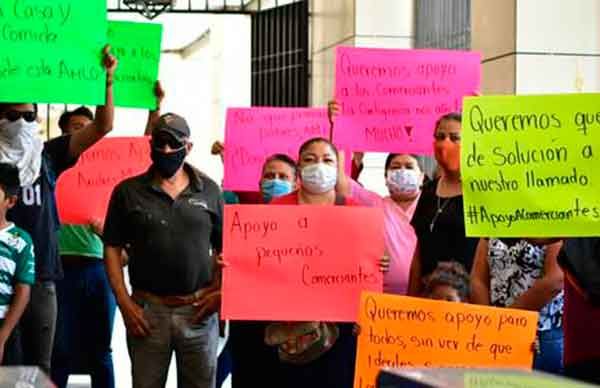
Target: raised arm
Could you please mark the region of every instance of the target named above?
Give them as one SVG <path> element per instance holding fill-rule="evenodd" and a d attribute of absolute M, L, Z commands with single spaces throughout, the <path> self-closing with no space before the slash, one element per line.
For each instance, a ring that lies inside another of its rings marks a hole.
<path fill-rule="evenodd" d="M 113 127 L 114 113 L 113 88 L 113 82 L 114 72 L 117 66 L 117 60 L 114 56 L 110 54 L 110 46 L 106 45 L 103 50 L 103 65 L 106 71 L 106 100 L 104 105 L 97 107 L 94 121 L 82 129 L 74 132 L 71 136 L 69 146 L 69 153 L 72 158 L 76 158 L 111 131 Z"/>
<path fill-rule="evenodd" d="M 484 238 L 480 239 L 476 250 L 474 262 L 470 277 L 471 281 L 471 285 L 470 300 L 472 304 L 489 305 L 490 303 L 490 283 L 488 259 L 488 253 L 489 241 Z"/>
<path fill-rule="evenodd" d="M 160 117 L 161 113 L 161 108 L 162 102 L 165 96 L 165 93 L 160 82 L 161 81 L 157 81 L 154 88 L 154 92 L 156 99 L 157 105 L 155 110 L 149 110 L 147 122 L 145 130 L 144 135 L 149 136 L 152 134 L 153 129 L 158 121 Z"/>

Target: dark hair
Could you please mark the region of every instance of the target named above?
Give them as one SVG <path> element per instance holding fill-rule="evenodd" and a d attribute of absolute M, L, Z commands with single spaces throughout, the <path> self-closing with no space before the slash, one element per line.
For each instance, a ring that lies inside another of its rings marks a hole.
<path fill-rule="evenodd" d="M 75 116 L 83 116 L 89 119 L 89 120 L 93 120 L 94 118 L 92 111 L 88 108 L 84 106 L 81 106 L 72 111 L 65 111 L 60 117 L 58 123 L 59 128 L 61 129 L 63 133 L 67 131 L 67 129 L 70 119 Z"/>
<path fill-rule="evenodd" d="M 3 113 L 8 110 L 10 106 L 18 105 L 29 104 L 29 103 L 24 103 L 20 102 L 22 103 L 0 103 L 0 113 Z M 38 109 L 37 103 L 31 103 L 33 105 L 34 111 L 36 114 L 37 117 Z"/>
<path fill-rule="evenodd" d="M 455 121 L 459 123 L 462 123 L 462 117 L 461 113 L 457 112 L 452 112 L 446 114 L 442 116 L 437 120 L 435 124 L 434 131 L 435 132 L 441 123 L 442 121 L 449 120 Z"/>
<path fill-rule="evenodd" d="M 263 165 L 263 166 L 262 170 L 264 174 L 264 170 L 267 164 L 273 161 L 279 161 L 284 163 L 288 165 L 293 169 L 294 173 L 294 175 L 297 175 L 297 164 L 292 158 L 285 154 L 279 153 L 270 156 L 266 159 Z"/>
<path fill-rule="evenodd" d="M 18 195 L 19 190 L 20 186 L 19 171 L 15 165 L 7 163 L 0 163 L 0 188 L 4 191 L 6 196 L 14 196 Z"/>
<path fill-rule="evenodd" d="M 418 166 L 420 170 L 424 173 L 422 164 L 421 162 L 416 155 L 411 154 L 399 153 L 389 153 L 387 157 L 385 163 L 384 174 L 387 174 L 387 170 L 388 170 L 394 158 L 398 156 L 405 155 L 412 157 L 416 161 Z"/>
<path fill-rule="evenodd" d="M 320 137 L 316 137 L 316 138 L 309 139 L 300 146 L 298 156 L 299 154 L 299 161 L 303 152 L 305 152 L 307 148 L 316 143 L 324 143 L 328 145 L 333 149 L 336 156 L 337 157 L 339 156 L 337 147 L 332 143 L 332 142 L 325 138 Z"/>
<path fill-rule="evenodd" d="M 467 301 L 470 293 L 470 277 L 463 265 L 454 261 L 449 262 L 439 262 L 436 268 L 425 280 L 426 289 L 425 290 L 426 295 L 430 294 L 436 286 L 445 285 L 456 289 L 462 301 Z"/>

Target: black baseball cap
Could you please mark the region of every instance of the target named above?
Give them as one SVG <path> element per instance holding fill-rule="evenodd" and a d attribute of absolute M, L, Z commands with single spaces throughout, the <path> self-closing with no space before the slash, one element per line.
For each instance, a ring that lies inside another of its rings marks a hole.
<path fill-rule="evenodd" d="M 177 114 L 171 113 L 166 113 L 160 117 L 152 133 L 153 137 L 154 136 L 161 132 L 165 132 L 173 136 L 177 140 L 182 142 L 190 137 L 190 130 L 188 125 L 185 119 Z"/>

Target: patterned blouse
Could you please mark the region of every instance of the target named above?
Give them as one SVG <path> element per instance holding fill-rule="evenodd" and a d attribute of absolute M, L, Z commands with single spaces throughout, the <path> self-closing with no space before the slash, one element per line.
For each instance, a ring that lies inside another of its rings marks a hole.
<path fill-rule="evenodd" d="M 490 298 L 492 306 L 505 307 L 510 305 L 533 285 L 535 281 L 544 275 L 545 248 L 533 245 L 524 240 L 512 239 L 489 239 L 488 260 L 490 275 Z M 561 327 L 562 322 L 564 292 L 562 291 L 540 310 L 538 326 L 539 332 Z"/>

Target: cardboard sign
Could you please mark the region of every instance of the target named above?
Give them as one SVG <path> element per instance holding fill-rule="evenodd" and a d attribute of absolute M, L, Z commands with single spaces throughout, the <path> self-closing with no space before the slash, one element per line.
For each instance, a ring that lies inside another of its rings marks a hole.
<path fill-rule="evenodd" d="M 480 88 L 480 53 L 451 50 L 411 50 L 338 47 L 336 55 L 336 75 L 335 96 L 341 107 L 341 113 L 335 122 L 334 137 L 336 144 L 347 145 L 353 150 L 404 153 L 431 154 L 435 124 L 439 117 L 450 112 L 460 112 L 463 96 L 472 95 Z"/>
<path fill-rule="evenodd" d="M 461 172 L 463 185 L 466 229 L 469 236 L 520 237 L 547 237 L 600 236 L 600 131 L 599 94 L 572 94 L 568 95 L 523 96 L 490 96 L 466 99 L 462 121 Z"/>
<path fill-rule="evenodd" d="M 384 252 L 383 231 L 383 215 L 380 209 L 341 206 L 243 205 L 225 206 L 224 235 L 224 257 L 227 263 L 223 276 L 222 319 L 243 320 L 306 321 L 356 321 L 360 294 L 362 290 L 382 291 L 382 274 L 378 266 Z"/>
<path fill-rule="evenodd" d="M 224 159 L 225 167 L 223 187 L 227 190 L 240 191 L 257 191 L 264 161 L 270 156 L 277 153 L 284 153 L 296 161 L 299 148 L 305 141 L 315 137 L 329 138 L 330 126 L 325 109 L 303 108 L 230 108 L 227 112 L 225 140 L 225 146 L 226 150 Z"/>
<path fill-rule="evenodd" d="M 142 137 L 115 137 L 111 138 L 104 138 L 81 155 L 76 165 L 62 174 L 58 179 L 56 192 L 58 209 L 61 222 L 72 224 L 88 224 L 94 219 L 104 220 L 112 191 L 116 185 L 125 179 L 145 172 L 151 164 L 148 138 Z"/>
<path fill-rule="evenodd" d="M 536 337 L 538 314 L 534 312 L 490 307 L 383 294 L 363 293 L 360 304 L 359 323 L 361 331 L 358 341 L 356 367 L 355 388 L 375 387 L 376 376 L 381 368 L 422 367 L 458 367 L 531 368 L 533 361 L 533 353 L 532 346 Z"/>
<path fill-rule="evenodd" d="M 162 32 L 162 24 L 113 21 L 108 22 L 108 37 L 112 52 L 117 58 L 119 63 L 114 76 L 114 98 L 116 106 L 139 108 L 156 109 L 157 102 L 154 92 L 155 84 L 158 78 Z"/>
<path fill-rule="evenodd" d="M 13 102 L 72 103 L 95 105 L 103 104 L 105 99 L 105 73 L 101 64 L 102 49 L 107 39 L 106 0 L 5 0 L 0 3 L 0 82 L 0 101 Z"/>

